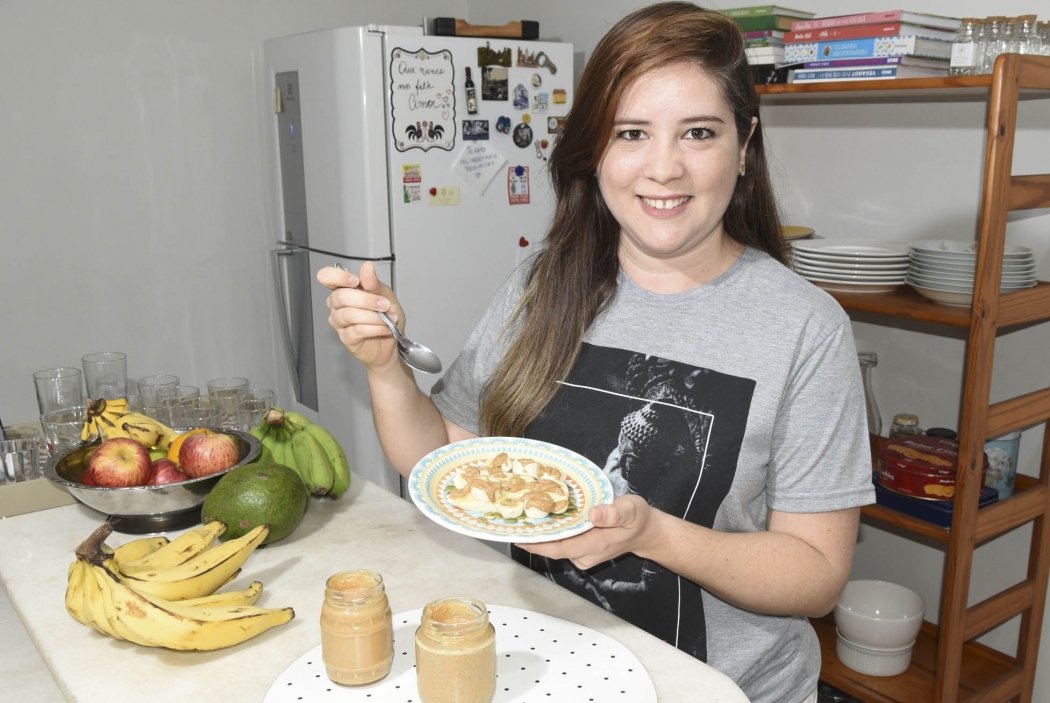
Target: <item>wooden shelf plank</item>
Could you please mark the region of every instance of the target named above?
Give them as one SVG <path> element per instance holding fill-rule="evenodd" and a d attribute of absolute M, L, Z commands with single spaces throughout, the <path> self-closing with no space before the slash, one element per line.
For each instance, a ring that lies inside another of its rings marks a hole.
<path fill-rule="evenodd" d="M 822 659 L 821 680 L 866 703 L 924 703 L 932 700 L 936 649 L 937 627 L 929 622 L 924 623 L 913 652 L 911 667 L 901 675 L 890 677 L 877 677 L 865 675 L 848 668 L 839 661 L 836 651 L 836 634 L 833 616 L 811 620 L 820 640 Z M 972 696 L 1010 676 L 1018 669 L 1014 658 L 979 644 L 968 644 L 964 649 L 964 661 L 962 669 L 961 692 L 966 696 Z"/>

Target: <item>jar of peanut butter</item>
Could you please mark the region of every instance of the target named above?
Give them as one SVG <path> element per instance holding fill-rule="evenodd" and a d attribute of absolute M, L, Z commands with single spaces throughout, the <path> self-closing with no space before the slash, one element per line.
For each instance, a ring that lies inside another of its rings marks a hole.
<path fill-rule="evenodd" d="M 328 578 L 320 619 L 322 659 L 329 677 L 335 683 L 346 685 L 368 684 L 384 678 L 390 672 L 393 655 L 393 636 L 391 611 L 380 574 L 366 570 L 354 570 L 336 573 Z"/>
<path fill-rule="evenodd" d="M 450 597 L 433 601 L 425 606 L 415 637 L 416 667 L 419 698 L 422 703 L 491 703 L 495 692 L 496 674 L 495 632 L 489 620 L 486 606 L 478 600 L 464 597 Z"/>

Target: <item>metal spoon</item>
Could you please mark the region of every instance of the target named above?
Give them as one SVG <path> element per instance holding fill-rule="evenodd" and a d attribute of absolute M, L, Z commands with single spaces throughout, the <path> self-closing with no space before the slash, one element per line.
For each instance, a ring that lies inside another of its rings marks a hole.
<path fill-rule="evenodd" d="M 442 364 L 438 356 L 430 349 L 409 339 L 399 330 L 394 322 L 383 312 L 375 311 L 378 316 L 390 330 L 396 343 L 399 356 L 408 366 L 421 372 L 433 374 L 438 373 L 442 370 Z M 349 272 L 341 263 L 337 262 L 333 265 L 339 269 Z"/>

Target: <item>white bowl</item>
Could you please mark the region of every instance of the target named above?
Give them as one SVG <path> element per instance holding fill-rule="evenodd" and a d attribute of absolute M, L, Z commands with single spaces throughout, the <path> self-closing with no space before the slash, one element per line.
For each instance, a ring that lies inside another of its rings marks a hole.
<path fill-rule="evenodd" d="M 894 649 L 909 646 L 915 641 L 922 623 L 925 608 L 923 600 L 919 594 L 899 584 L 877 580 L 856 580 L 847 583 L 835 607 L 834 616 L 837 628 L 841 635 L 852 643 L 865 647 L 886 648 Z"/>
<path fill-rule="evenodd" d="M 873 676 L 895 676 L 905 672 L 910 664 L 914 642 L 906 646 L 897 648 L 881 648 L 865 647 L 849 640 L 838 633 L 837 635 L 836 652 L 839 659 L 845 666 L 860 673 Z"/>

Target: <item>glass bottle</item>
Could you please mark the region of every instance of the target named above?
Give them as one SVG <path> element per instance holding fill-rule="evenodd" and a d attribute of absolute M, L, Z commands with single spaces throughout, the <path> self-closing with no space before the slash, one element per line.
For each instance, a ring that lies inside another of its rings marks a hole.
<path fill-rule="evenodd" d="M 471 68 L 468 65 L 465 69 L 465 81 L 464 86 L 465 88 L 467 112 L 472 115 L 478 113 L 478 107 L 475 84 L 472 78 Z"/>
<path fill-rule="evenodd" d="M 923 431 L 919 425 L 919 419 L 917 415 L 906 413 L 899 413 L 894 416 L 889 432 L 889 437 L 896 437 L 918 435 L 922 435 Z"/>
<path fill-rule="evenodd" d="M 975 18 L 964 18 L 952 42 L 949 70 L 949 75 L 972 75 L 975 71 L 976 22 Z"/>
<path fill-rule="evenodd" d="M 1021 53 L 1031 55 L 1042 55 L 1042 40 L 1035 15 L 1026 15 L 1021 17 L 1021 42 L 1020 49 Z"/>
<path fill-rule="evenodd" d="M 1001 36 L 1000 41 L 1001 45 L 1001 49 L 1000 53 L 1022 53 L 1021 49 L 1020 18 L 1015 17 L 1006 19 L 1001 28 Z"/>
<path fill-rule="evenodd" d="M 882 428 L 881 416 L 873 390 L 872 369 L 877 366 L 878 360 L 876 352 L 857 352 L 861 370 L 863 387 L 865 396 L 868 426 L 869 434 L 880 435 Z"/>
<path fill-rule="evenodd" d="M 375 682 L 385 677 L 390 672 L 393 656 L 392 617 L 382 578 L 379 574 L 366 570 L 354 570 L 335 573 L 327 579 L 320 619 L 322 658 L 329 678 L 336 683 L 346 685 L 359 685 Z"/>
<path fill-rule="evenodd" d="M 984 41 L 984 47 L 983 52 L 980 58 L 981 64 L 981 68 L 980 73 L 991 73 L 994 67 L 994 63 L 1002 48 L 1001 43 L 1001 23 L 1006 18 L 999 16 L 992 16 L 987 19 L 985 24 Z"/>
<path fill-rule="evenodd" d="M 462 597 L 451 597 L 435 600 L 426 605 L 423 611 L 420 624 L 415 633 L 416 670 L 419 700 L 423 703 L 491 703 L 495 693 L 496 675 L 495 631 L 489 621 L 486 605 L 475 599 Z"/>
<path fill-rule="evenodd" d="M 1041 45 L 1040 50 L 1040 54 L 1044 56 L 1050 56 L 1050 21 L 1046 21 L 1044 22 L 1038 22 L 1038 26 Z"/>

